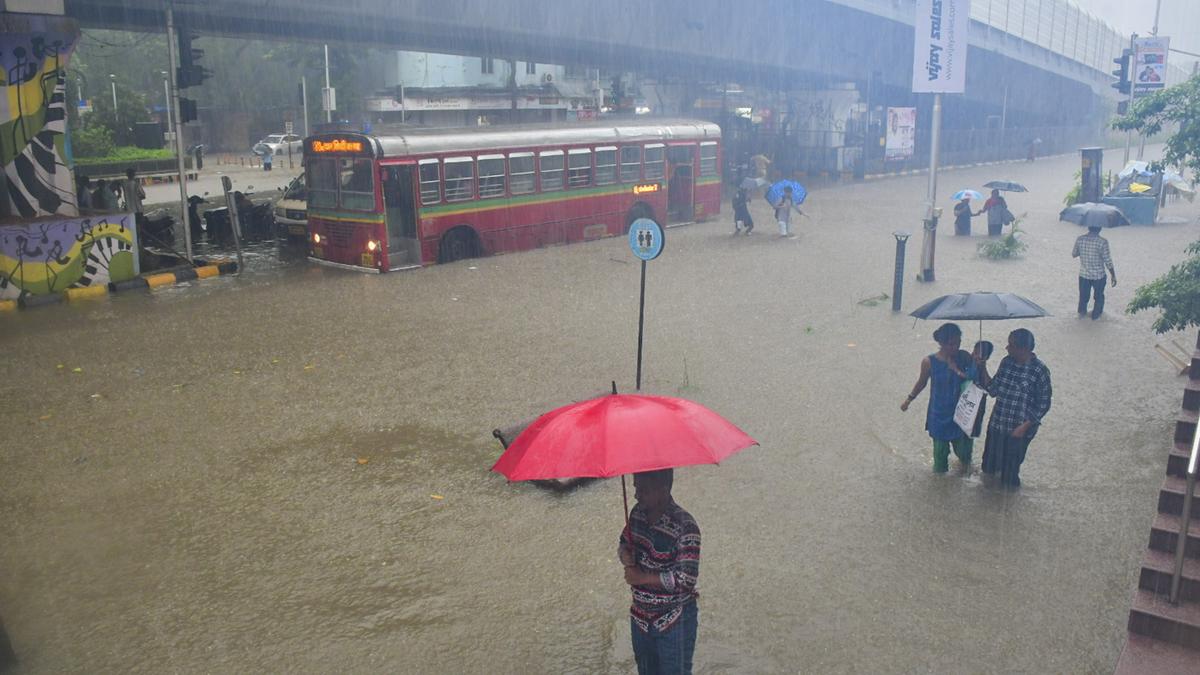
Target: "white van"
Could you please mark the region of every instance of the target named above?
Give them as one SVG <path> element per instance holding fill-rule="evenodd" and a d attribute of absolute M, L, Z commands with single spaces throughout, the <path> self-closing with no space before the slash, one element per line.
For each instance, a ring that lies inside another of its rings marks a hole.
<path fill-rule="evenodd" d="M 274 208 L 276 221 L 289 238 L 299 238 L 303 239 L 307 237 L 307 190 L 305 178 L 305 174 L 301 172 L 286 188 L 282 188 L 283 194 L 276 202 Z"/>

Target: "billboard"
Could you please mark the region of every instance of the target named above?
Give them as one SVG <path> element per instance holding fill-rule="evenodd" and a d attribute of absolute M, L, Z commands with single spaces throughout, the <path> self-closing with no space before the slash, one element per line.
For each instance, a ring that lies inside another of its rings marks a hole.
<path fill-rule="evenodd" d="M 915 143 L 916 108 L 912 107 L 887 107 L 885 150 L 885 161 L 898 161 L 907 159 L 912 157 L 914 151 Z"/>
<path fill-rule="evenodd" d="M 965 72 L 968 43 L 970 0 L 916 0 L 915 39 L 913 58 L 913 93 L 963 93 L 965 89 Z"/>
<path fill-rule="evenodd" d="M 1133 93 L 1135 97 L 1145 96 L 1165 88 L 1167 75 L 1166 68 L 1170 37 L 1147 37 L 1134 39 L 1134 59 L 1130 74 L 1130 78 L 1133 84 Z"/>

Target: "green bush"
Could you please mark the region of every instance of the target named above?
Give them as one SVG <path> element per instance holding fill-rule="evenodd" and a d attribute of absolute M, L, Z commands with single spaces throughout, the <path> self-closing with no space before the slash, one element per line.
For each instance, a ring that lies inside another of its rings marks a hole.
<path fill-rule="evenodd" d="M 107 128 L 96 126 L 88 126 L 73 131 L 71 135 L 72 151 L 77 158 L 88 157 L 98 157 L 108 155 L 114 151 L 115 145 L 112 132 Z"/>
<path fill-rule="evenodd" d="M 109 163 L 123 163 L 154 159 L 170 159 L 175 156 L 173 151 L 169 149 L 147 149 L 129 146 L 113 147 L 104 156 L 90 156 L 77 158 L 76 165 L 85 166 Z"/>
<path fill-rule="evenodd" d="M 1018 226 L 1020 221 L 1018 220 L 1013 223 L 1011 231 L 998 239 L 986 241 L 978 245 L 977 250 L 981 257 L 997 260 L 1016 258 L 1027 249 L 1027 245 L 1021 236 L 1022 232 Z"/>

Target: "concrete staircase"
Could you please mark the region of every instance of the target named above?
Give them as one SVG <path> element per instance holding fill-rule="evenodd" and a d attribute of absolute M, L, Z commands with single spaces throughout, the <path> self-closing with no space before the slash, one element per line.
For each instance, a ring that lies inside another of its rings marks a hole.
<path fill-rule="evenodd" d="M 1181 517 L 1186 489 L 1186 469 L 1200 413 L 1200 335 L 1193 353 L 1181 411 L 1176 422 L 1173 446 L 1167 458 L 1166 476 L 1159 494 L 1157 509 L 1130 609 L 1127 640 L 1114 671 L 1121 675 L 1144 673 L 1200 673 L 1200 495 L 1200 488 L 1192 493 L 1191 518 L 1185 542 L 1185 557 L 1178 605 L 1171 604 L 1168 600 L 1174 566 L 1175 548 L 1180 536 Z"/>

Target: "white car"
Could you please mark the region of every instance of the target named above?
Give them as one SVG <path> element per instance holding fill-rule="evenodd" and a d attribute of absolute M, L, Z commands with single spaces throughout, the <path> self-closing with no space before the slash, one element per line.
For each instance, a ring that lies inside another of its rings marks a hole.
<path fill-rule="evenodd" d="M 296 238 L 305 239 L 307 235 L 307 220 L 306 205 L 307 191 L 304 173 L 300 173 L 286 188 L 282 188 L 283 193 L 274 206 L 276 221 L 289 238 Z"/>
<path fill-rule="evenodd" d="M 254 153 L 259 155 L 270 154 L 277 156 L 288 154 L 290 148 L 293 156 L 299 158 L 303 152 L 303 138 L 294 134 L 271 134 L 254 145 L 252 149 Z"/>

